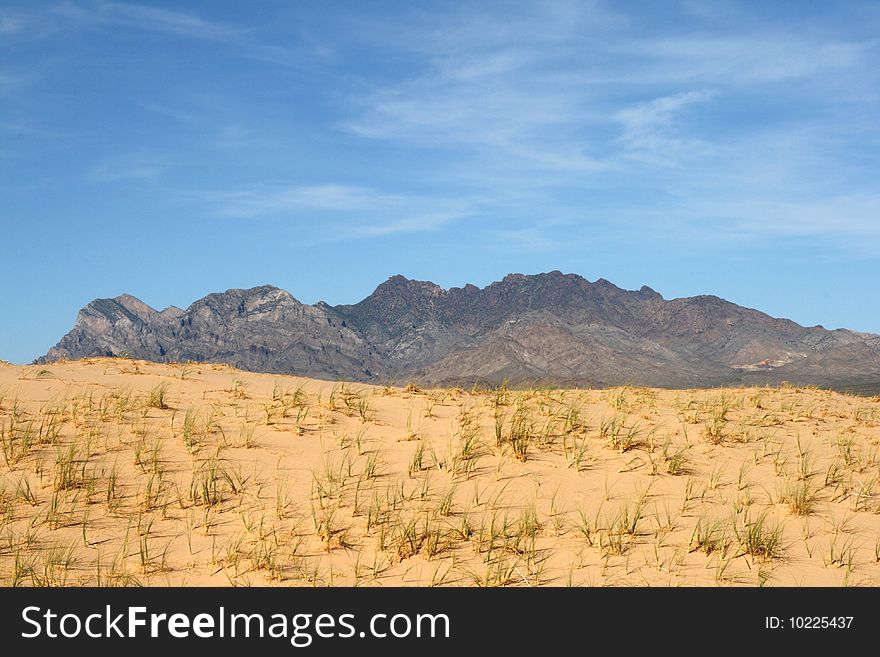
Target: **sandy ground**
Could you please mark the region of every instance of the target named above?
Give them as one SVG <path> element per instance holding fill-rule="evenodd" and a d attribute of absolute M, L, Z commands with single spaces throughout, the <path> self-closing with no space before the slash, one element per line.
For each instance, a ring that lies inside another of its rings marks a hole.
<path fill-rule="evenodd" d="M 364 586 L 879 585 L 880 577 L 880 400 L 791 387 L 678 391 L 652 389 L 484 391 L 399 389 L 242 372 L 222 365 L 161 365 L 122 359 L 98 359 L 43 366 L 0 366 L 0 582 L 4 585 L 353 585 Z"/>

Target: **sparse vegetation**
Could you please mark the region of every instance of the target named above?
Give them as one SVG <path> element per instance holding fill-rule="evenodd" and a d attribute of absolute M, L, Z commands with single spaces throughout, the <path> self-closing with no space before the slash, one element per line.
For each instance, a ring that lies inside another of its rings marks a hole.
<path fill-rule="evenodd" d="M 374 388 L 244 373 L 218 366 L 156 365 L 127 360 L 121 375 L 105 360 L 75 364 L 81 378 L 68 384 L 49 367 L 19 375 L 12 368 L 0 385 L 0 581 L 7 585 L 133 585 L 193 582 L 239 585 L 262 583 L 378 585 L 385 584 L 512 586 L 645 583 L 770 585 L 829 581 L 880 582 L 880 421 L 873 401 L 798 388 L 677 392 L 624 387 L 603 391 L 528 389 L 425 390 L 417 386 Z M 23 384 L 55 385 L 53 399 L 30 399 Z M 92 375 L 114 384 L 109 390 L 94 387 Z"/>

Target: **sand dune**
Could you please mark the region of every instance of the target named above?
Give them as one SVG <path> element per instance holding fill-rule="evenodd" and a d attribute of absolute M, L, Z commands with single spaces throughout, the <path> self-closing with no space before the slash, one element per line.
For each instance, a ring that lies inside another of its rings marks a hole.
<path fill-rule="evenodd" d="M 878 585 L 880 576 L 880 400 L 791 387 L 677 391 L 625 387 L 606 390 L 428 390 L 391 388 L 249 373 L 218 365 L 161 365 L 124 359 L 96 359 L 26 367 L 0 365 L 0 582 L 4 585 L 446 585 L 577 586 L 658 585 Z"/>

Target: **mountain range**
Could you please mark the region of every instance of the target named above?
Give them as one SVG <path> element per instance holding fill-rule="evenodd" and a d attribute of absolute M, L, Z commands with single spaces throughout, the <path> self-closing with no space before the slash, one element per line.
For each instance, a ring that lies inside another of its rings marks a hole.
<path fill-rule="evenodd" d="M 872 392 L 880 387 L 880 336 L 847 330 L 806 327 L 711 296 L 666 299 L 646 285 L 637 291 L 624 290 L 603 279 L 591 282 L 581 276 L 556 271 L 534 275 L 512 274 L 483 288 L 471 285 L 446 290 L 433 283 L 392 276 L 361 302 L 351 305 L 303 304 L 281 288 L 266 286 L 210 294 L 182 310 L 173 306 L 159 312 L 131 295 L 92 301 L 80 311 L 73 327 L 39 362 L 100 356 L 123 356 L 161 362 L 209 361 L 226 363 L 245 370 L 374 383 L 414 382 L 423 385 L 531 385 L 606 386 L 628 384 L 674 388 L 791 383 Z"/>

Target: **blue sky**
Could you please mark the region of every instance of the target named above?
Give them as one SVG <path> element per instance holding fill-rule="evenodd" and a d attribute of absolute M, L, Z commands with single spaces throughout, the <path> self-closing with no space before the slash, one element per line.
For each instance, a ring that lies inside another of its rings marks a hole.
<path fill-rule="evenodd" d="M 272 282 L 305 302 L 351 303 L 396 272 L 448 286 L 489 283 L 510 272 L 533 273 L 557 269 L 636 288 L 647 283 L 668 298 L 710 293 L 799 322 L 880 332 L 876 289 L 880 265 L 880 4 L 874 2 L 541 2 L 531 3 L 287 2 L 4 2 L 0 6 L 0 306 L 0 358 L 24 363 L 43 353 L 72 326 L 77 310 L 94 298 L 129 292 L 157 308 L 186 305 L 209 292 Z"/>

